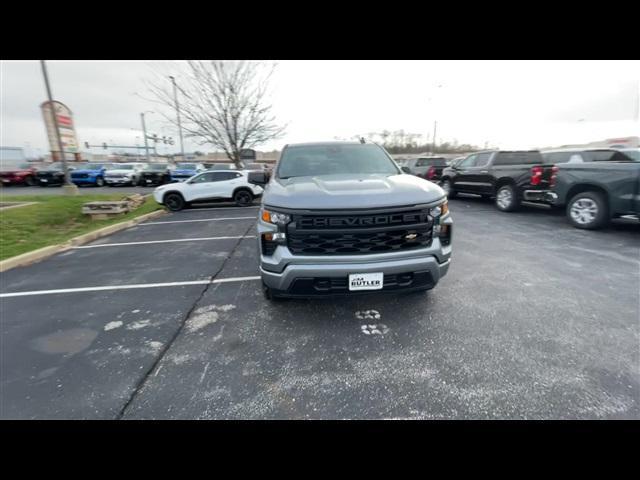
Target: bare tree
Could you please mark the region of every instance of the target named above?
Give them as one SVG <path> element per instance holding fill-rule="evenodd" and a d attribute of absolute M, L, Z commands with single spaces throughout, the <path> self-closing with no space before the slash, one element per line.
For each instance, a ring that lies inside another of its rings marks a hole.
<path fill-rule="evenodd" d="M 268 84 L 275 65 L 263 72 L 265 65 L 257 62 L 239 61 L 189 61 L 184 75 L 180 77 L 177 86 L 179 98 L 178 102 L 182 121 L 182 125 L 187 137 L 194 138 L 201 145 L 209 144 L 223 151 L 230 160 L 240 167 L 240 154 L 243 149 L 252 149 L 272 140 L 278 139 L 284 134 L 285 126 L 278 126 L 271 111 L 272 107 L 268 101 Z M 160 77 L 146 84 L 152 96 L 152 100 L 171 108 L 171 112 L 160 112 L 168 122 L 176 123 L 175 114 L 176 106 L 172 88 L 166 78 Z"/>

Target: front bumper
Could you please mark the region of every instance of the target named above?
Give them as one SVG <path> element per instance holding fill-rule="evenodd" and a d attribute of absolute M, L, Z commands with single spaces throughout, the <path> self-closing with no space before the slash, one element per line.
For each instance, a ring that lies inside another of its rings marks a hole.
<path fill-rule="evenodd" d="M 71 179 L 72 183 L 73 183 L 77 185 L 83 185 L 88 184 L 95 185 L 97 181 L 97 177 L 89 177 L 87 178 L 73 178 Z"/>
<path fill-rule="evenodd" d="M 26 181 L 25 180 L 24 178 L 19 178 L 14 177 L 10 178 L 1 178 L 0 180 L 0 184 L 5 185 L 17 185 L 22 184 Z"/>
<path fill-rule="evenodd" d="M 420 249 L 361 255 L 293 255 L 286 245 L 279 245 L 272 255 L 263 255 L 261 248 L 261 234 L 269 232 L 276 232 L 276 227 L 259 219 L 258 224 L 258 247 L 260 254 L 260 269 L 263 282 L 276 296 L 305 297 L 319 295 L 353 295 L 361 293 L 379 293 L 389 291 L 404 291 L 432 289 L 449 270 L 452 249 L 450 237 L 448 245 L 443 245 L 436 235 L 428 247 Z M 343 282 L 350 274 L 382 272 L 385 280 L 382 290 L 360 291 L 349 291 Z M 440 220 L 440 225 L 452 226 L 451 216 L 448 214 Z M 411 276 L 411 281 L 407 278 L 401 280 L 401 276 Z M 323 288 L 329 281 L 329 289 Z"/>
<path fill-rule="evenodd" d="M 134 179 L 130 178 L 105 178 L 105 182 L 108 184 L 132 184 L 134 183 Z"/>

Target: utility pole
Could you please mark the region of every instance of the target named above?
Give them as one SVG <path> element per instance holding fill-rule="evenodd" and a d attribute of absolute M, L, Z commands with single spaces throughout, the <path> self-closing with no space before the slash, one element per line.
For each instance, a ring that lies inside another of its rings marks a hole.
<path fill-rule="evenodd" d="M 150 162 L 149 150 L 148 146 L 148 142 L 146 129 L 144 116 L 145 112 L 140 113 L 141 117 L 141 118 L 143 133 L 145 144 L 145 148 L 146 158 L 147 162 Z"/>
<path fill-rule="evenodd" d="M 436 135 L 437 121 L 434 121 L 434 125 L 433 142 L 433 152 L 431 153 L 435 154 L 436 142 Z"/>
<path fill-rule="evenodd" d="M 174 96 L 175 103 L 177 116 L 177 120 L 179 132 L 180 142 L 181 161 L 185 162 L 184 154 L 183 137 L 181 125 L 180 113 L 178 99 L 176 82 L 174 76 L 169 76 L 173 84 Z"/>
<path fill-rule="evenodd" d="M 47 93 L 50 110 L 53 120 L 53 124 L 56 136 L 56 138 L 61 157 L 64 175 L 64 182 L 63 189 L 67 195 L 78 195 L 78 187 L 71 182 L 69 171 L 67 166 L 65 153 L 59 129 L 57 115 L 55 111 L 55 107 L 53 102 L 53 98 L 49 82 L 47 68 L 44 60 L 40 60 L 41 66 Z"/>

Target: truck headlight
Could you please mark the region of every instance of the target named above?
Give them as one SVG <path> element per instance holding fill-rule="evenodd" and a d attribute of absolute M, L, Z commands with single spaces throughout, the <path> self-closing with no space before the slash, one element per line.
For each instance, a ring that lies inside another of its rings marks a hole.
<path fill-rule="evenodd" d="M 448 202 L 446 199 L 443 203 L 437 206 L 430 209 L 430 215 L 435 218 L 446 215 L 449 212 L 448 207 Z"/>
<path fill-rule="evenodd" d="M 284 226 L 289 223 L 291 219 L 290 215 L 278 212 L 274 212 L 263 209 L 261 213 L 261 217 L 263 221 L 280 226 Z"/>

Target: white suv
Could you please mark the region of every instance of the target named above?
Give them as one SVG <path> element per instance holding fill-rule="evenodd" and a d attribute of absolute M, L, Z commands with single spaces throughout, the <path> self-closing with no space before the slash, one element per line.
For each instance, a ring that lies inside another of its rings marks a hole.
<path fill-rule="evenodd" d="M 155 201 L 165 206 L 172 211 L 179 211 L 193 203 L 205 203 L 222 200 L 232 200 L 239 206 L 250 206 L 253 199 L 262 195 L 263 189 L 259 186 L 250 184 L 247 177 L 248 172 L 232 170 L 210 170 L 195 175 L 184 182 L 167 184 L 156 188 L 153 193 Z"/>

